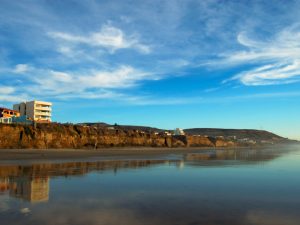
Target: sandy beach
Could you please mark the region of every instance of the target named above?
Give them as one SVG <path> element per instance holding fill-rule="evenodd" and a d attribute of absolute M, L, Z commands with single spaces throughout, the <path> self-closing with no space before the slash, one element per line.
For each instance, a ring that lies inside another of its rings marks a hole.
<path fill-rule="evenodd" d="M 212 148 L 158 148 L 133 147 L 129 148 L 106 148 L 94 150 L 86 149 L 0 149 L 0 163 L 4 161 L 11 160 L 52 160 L 61 159 L 65 160 L 70 159 L 84 159 L 96 157 L 119 156 L 151 156 L 168 154 L 177 153 L 186 153 L 198 151 L 208 150 L 212 150 L 216 148 Z M 217 149 L 222 149 L 221 147 Z"/>

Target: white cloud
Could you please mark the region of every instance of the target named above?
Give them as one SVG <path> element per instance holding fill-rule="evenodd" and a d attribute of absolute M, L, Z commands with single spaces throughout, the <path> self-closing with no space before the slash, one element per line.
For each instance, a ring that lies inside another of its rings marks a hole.
<path fill-rule="evenodd" d="M 51 81 L 52 80 L 56 82 L 60 82 L 71 83 L 73 81 L 73 77 L 69 74 L 64 72 L 54 71 L 50 71 L 49 74 L 50 76 L 47 78 L 49 81 L 49 77 Z"/>
<path fill-rule="evenodd" d="M 30 67 L 26 64 L 17 64 L 14 69 L 13 72 L 16 73 L 24 73 L 28 71 Z"/>
<path fill-rule="evenodd" d="M 60 47 L 56 50 L 62 54 L 67 55 L 72 55 L 73 53 L 72 49 L 70 47 L 64 46 L 62 46 Z"/>
<path fill-rule="evenodd" d="M 131 101 L 129 92 L 125 94 L 124 89 L 128 90 L 128 89 L 139 85 L 143 80 L 155 80 L 160 79 L 159 76 L 154 74 L 145 72 L 127 65 L 121 65 L 110 70 L 99 69 L 76 71 L 65 71 L 65 72 L 54 70 L 36 68 L 32 67 L 30 74 L 24 74 L 25 83 L 20 83 L 18 86 L 18 93 L 30 93 L 32 96 L 45 98 L 68 99 L 74 98 L 89 99 L 105 99 Z M 3 94 L 1 100 L 9 97 L 9 101 L 19 101 L 20 97 L 8 96 L 8 94 L 12 94 L 13 89 L 7 88 L 1 90 Z"/>
<path fill-rule="evenodd" d="M 16 95 L 18 94 L 14 95 L 4 94 L 0 94 L 0 101 L 3 102 L 20 102 L 25 101 L 29 99 L 27 95 Z"/>
<path fill-rule="evenodd" d="M 117 91 L 102 90 L 98 90 L 96 91 L 79 91 L 75 93 L 64 93 L 56 96 L 55 98 L 58 99 L 64 100 L 77 98 L 84 99 L 101 99 L 120 100 L 125 100 L 129 97 L 121 93 L 115 92 Z"/>
<path fill-rule="evenodd" d="M 0 94 L 10 94 L 14 92 L 15 90 L 15 88 L 14 87 L 6 86 L 0 86 Z"/>
<path fill-rule="evenodd" d="M 266 85 L 290 83 L 300 81 L 300 31 L 299 26 L 293 26 L 278 33 L 274 38 L 266 40 L 254 40 L 247 37 L 246 33 L 240 33 L 237 38 L 237 40 L 246 50 L 221 55 L 225 59 L 221 62 L 230 65 L 260 64 L 260 66 L 244 71 L 225 81 L 226 82 L 234 80 L 238 80 L 245 85 Z"/>
<path fill-rule="evenodd" d="M 85 36 L 81 35 L 77 35 L 63 32 L 49 32 L 48 35 L 53 38 L 59 40 L 63 41 L 67 43 L 78 44 L 85 44 L 94 47 L 99 47 L 107 49 L 113 53 L 114 52 L 119 49 L 125 49 L 132 48 L 137 50 L 143 53 L 150 53 L 150 47 L 141 43 L 136 35 L 127 36 L 122 30 L 112 26 L 108 25 L 104 25 L 99 32 L 95 32 Z M 61 52 L 69 53 L 68 47 L 60 47 Z"/>
<path fill-rule="evenodd" d="M 55 93 L 66 93 L 82 91 L 86 91 L 91 88 L 100 89 L 113 89 L 126 88 L 131 87 L 137 85 L 138 81 L 149 79 L 155 79 L 153 75 L 136 69 L 130 66 L 123 65 L 115 69 L 109 71 L 101 70 L 97 70 L 78 72 L 64 72 L 49 70 L 51 71 L 44 70 L 42 73 L 45 75 L 42 77 L 37 74 L 41 72 L 38 70 L 35 72 L 37 76 L 30 76 L 35 83 L 40 85 L 40 89 L 49 90 Z"/>
<path fill-rule="evenodd" d="M 225 81 L 226 82 L 230 80 L 240 80 L 243 84 L 248 85 L 267 85 L 278 84 L 291 83 L 296 82 L 300 80 L 300 60 L 298 61 L 298 60 L 293 62 L 284 64 L 285 63 L 269 64 L 250 70 L 250 71 L 243 72 Z"/>
<path fill-rule="evenodd" d="M 0 87 L 0 101 L 7 102 L 17 102 L 31 99 L 30 95 L 36 98 L 48 98 L 65 100 L 77 98 L 86 99 L 107 99 L 131 105 L 171 105 L 224 103 L 229 102 L 260 98 L 299 97 L 300 92 L 264 93 L 240 96 L 231 96 L 219 98 L 210 98 L 190 96 L 182 97 L 169 97 L 155 96 L 147 93 L 135 94 L 134 96 L 129 88 L 139 85 L 140 82 L 146 80 L 153 80 L 160 79 L 160 76 L 142 71 L 127 65 L 122 65 L 118 67 L 110 70 L 87 70 L 79 72 L 65 72 L 53 70 L 41 69 L 31 67 L 31 74 L 24 74 L 24 78 L 30 82 L 19 84 L 16 88 L 5 86 Z M 260 80 L 254 81 L 252 76 L 248 77 L 246 75 L 242 77 L 233 79 L 244 79 L 244 82 L 260 82 Z M 273 64 L 256 70 L 259 73 L 267 69 L 275 67 Z M 286 68 L 277 68 L 283 71 L 297 68 L 298 64 L 292 67 Z M 216 90 L 217 89 L 207 90 L 207 92 Z"/>
<path fill-rule="evenodd" d="M 127 87 L 134 86 L 138 81 L 143 80 L 148 78 L 153 79 L 153 78 L 152 76 L 151 78 L 149 73 L 139 71 L 129 66 L 122 66 L 116 70 L 112 71 L 94 71 L 91 75 L 83 76 L 79 76 L 77 79 L 82 85 L 91 88 L 122 88 Z"/>

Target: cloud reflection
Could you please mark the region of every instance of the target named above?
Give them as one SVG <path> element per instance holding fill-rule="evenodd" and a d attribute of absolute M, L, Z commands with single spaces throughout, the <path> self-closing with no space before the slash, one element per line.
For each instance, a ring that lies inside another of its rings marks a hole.
<path fill-rule="evenodd" d="M 250 211 L 246 216 L 246 221 L 251 223 L 249 224 L 254 225 L 298 225 L 300 220 L 300 216 L 290 213 L 286 213 L 270 211 Z"/>

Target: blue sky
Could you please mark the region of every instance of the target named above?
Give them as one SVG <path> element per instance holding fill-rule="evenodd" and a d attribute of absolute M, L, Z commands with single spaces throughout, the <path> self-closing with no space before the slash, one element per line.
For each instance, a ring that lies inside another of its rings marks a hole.
<path fill-rule="evenodd" d="M 107 1 L 86 0 L 78 1 L 64 0 L 40 1 L 26 0 L 22 1 L 0 0 L 0 104 L 7 107 L 20 101 L 37 99 L 53 102 L 53 120 L 64 122 L 100 121 L 110 123 L 147 125 L 166 129 L 200 127 L 265 129 L 287 137 L 300 139 L 300 1 L 287 0 L 227 0 L 151 0 L 135 1 L 131 0 Z"/>

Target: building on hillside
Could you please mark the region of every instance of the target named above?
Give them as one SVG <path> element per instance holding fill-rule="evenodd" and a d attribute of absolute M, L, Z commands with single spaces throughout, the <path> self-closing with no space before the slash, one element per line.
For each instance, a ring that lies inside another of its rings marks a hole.
<path fill-rule="evenodd" d="M 26 115 L 21 116 L 17 117 L 12 117 L 11 119 L 11 123 L 16 124 L 28 125 L 32 125 L 33 124 L 33 120 L 28 118 Z"/>
<path fill-rule="evenodd" d="M 33 123 L 34 122 L 26 117 L 28 116 L 20 116 L 18 117 L 14 116 L 12 117 L 0 117 L 0 123 L 9 124 L 17 124 L 28 125 L 32 125 Z"/>
<path fill-rule="evenodd" d="M 0 117 L 0 123 L 9 124 L 13 123 L 12 122 L 12 117 L 6 117 L 8 118 L 4 117 Z"/>
<path fill-rule="evenodd" d="M 0 107 L 0 118 L 10 118 L 15 116 L 16 117 L 20 116 L 20 113 L 18 111 L 9 109 L 8 108 L 4 108 Z"/>
<path fill-rule="evenodd" d="M 18 111 L 9 109 L 7 108 L 0 107 L 0 123 L 4 123 L 8 124 L 12 123 L 12 119 L 14 118 L 18 118 L 20 115 L 20 113 Z"/>
<path fill-rule="evenodd" d="M 35 101 L 23 102 L 18 104 L 14 104 L 13 107 L 13 109 L 19 112 L 21 116 L 26 116 L 34 121 L 39 122 L 51 122 L 51 119 L 52 103 L 48 102 L 38 101 L 33 100 Z"/>
<path fill-rule="evenodd" d="M 171 136 L 172 134 L 168 131 L 164 131 L 159 134 L 166 136 Z"/>
<path fill-rule="evenodd" d="M 174 135 L 185 135 L 185 131 L 184 133 L 183 129 L 177 128 L 174 130 Z"/>

